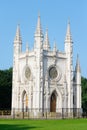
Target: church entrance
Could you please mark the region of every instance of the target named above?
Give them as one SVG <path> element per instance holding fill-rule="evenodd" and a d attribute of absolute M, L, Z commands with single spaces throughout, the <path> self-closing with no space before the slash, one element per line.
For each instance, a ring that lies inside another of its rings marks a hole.
<path fill-rule="evenodd" d="M 28 97 L 26 93 L 26 91 L 24 91 L 23 94 L 23 98 L 22 102 L 23 106 L 22 104 L 23 108 L 22 106 L 23 109 L 23 112 L 27 112 L 28 110 Z"/>
<path fill-rule="evenodd" d="M 55 92 L 53 92 L 50 99 L 50 112 L 56 112 L 56 96 Z"/>

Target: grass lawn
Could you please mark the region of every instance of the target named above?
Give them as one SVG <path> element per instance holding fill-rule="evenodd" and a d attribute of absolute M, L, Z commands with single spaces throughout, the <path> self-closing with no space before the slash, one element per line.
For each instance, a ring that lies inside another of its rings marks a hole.
<path fill-rule="evenodd" d="M 87 130 L 87 119 L 70 119 L 66 120 L 68 119 L 60 120 L 15 120 L 11 119 L 13 120 L 7 119 L 9 120 L 5 119 L 0 119 L 0 130 Z"/>

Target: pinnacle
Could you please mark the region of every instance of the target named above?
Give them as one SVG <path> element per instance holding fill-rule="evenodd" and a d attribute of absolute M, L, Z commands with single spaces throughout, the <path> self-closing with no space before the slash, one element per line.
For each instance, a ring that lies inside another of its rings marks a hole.
<path fill-rule="evenodd" d="M 22 42 L 20 31 L 20 25 L 18 23 L 17 27 L 16 34 L 14 41 L 19 41 L 21 44 Z"/>
<path fill-rule="evenodd" d="M 37 23 L 36 34 L 38 34 L 42 35 L 42 31 L 41 24 L 40 15 L 38 15 L 38 19 Z"/>
<path fill-rule="evenodd" d="M 70 21 L 68 21 L 67 31 L 67 35 L 70 35 L 71 34 L 70 29 Z"/>
<path fill-rule="evenodd" d="M 65 42 L 72 42 L 72 39 L 70 26 L 70 20 L 68 20 L 67 30 L 66 35 Z"/>
<path fill-rule="evenodd" d="M 45 44 L 49 45 L 49 41 L 48 34 L 48 29 L 46 29 L 45 40 Z"/>
<path fill-rule="evenodd" d="M 54 40 L 54 49 L 52 50 L 57 51 L 56 42 Z"/>
<path fill-rule="evenodd" d="M 30 51 L 29 50 L 29 46 L 27 42 L 26 44 L 26 52 Z"/>
<path fill-rule="evenodd" d="M 49 41 L 48 33 L 48 29 L 46 29 L 46 31 L 44 43 L 44 47 L 45 49 L 49 49 L 50 48 Z"/>
<path fill-rule="evenodd" d="M 77 72 L 81 72 L 79 60 L 79 57 L 77 53 L 77 57 L 76 66 L 76 70 Z"/>

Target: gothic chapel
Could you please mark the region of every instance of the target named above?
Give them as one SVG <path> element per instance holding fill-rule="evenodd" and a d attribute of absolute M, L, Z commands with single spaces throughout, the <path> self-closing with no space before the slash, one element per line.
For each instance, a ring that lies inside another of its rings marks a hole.
<path fill-rule="evenodd" d="M 48 30 L 46 30 L 46 32 L 45 37 L 44 37 L 41 26 L 40 16 L 38 16 L 38 18 L 36 30 L 34 36 L 34 46 L 33 50 L 29 50 L 28 44 L 26 47 L 26 51 L 22 53 L 22 41 L 20 32 L 20 28 L 18 25 L 17 29 L 16 34 L 14 41 L 14 45 L 13 64 L 13 73 L 12 100 L 12 116 L 15 111 L 15 115 L 21 117 L 23 112 L 24 113 L 29 114 L 29 117 L 41 117 L 45 116 L 46 113 L 48 117 L 52 117 L 54 115 L 61 117 L 62 113 L 66 117 L 72 117 L 75 115 L 80 117 L 81 115 L 81 74 L 79 60 L 77 55 L 77 58 L 75 70 L 73 70 L 73 43 L 70 28 L 70 23 L 68 23 L 66 35 L 65 40 L 65 48 L 64 52 L 60 52 L 56 47 L 56 43 L 51 51 L 50 46 L 48 34 Z"/>

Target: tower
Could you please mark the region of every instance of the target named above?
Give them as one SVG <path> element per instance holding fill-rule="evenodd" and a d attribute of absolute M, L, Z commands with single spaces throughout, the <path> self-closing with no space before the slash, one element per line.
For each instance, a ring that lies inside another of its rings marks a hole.
<path fill-rule="evenodd" d="M 20 31 L 20 27 L 18 24 L 16 34 L 14 41 L 14 48 L 13 52 L 14 50 L 13 59 L 13 76 L 12 87 L 13 85 L 12 90 L 12 112 L 14 108 L 18 109 L 19 108 L 18 103 L 19 97 L 16 95 L 19 95 L 19 90 L 20 86 L 19 85 L 20 81 L 19 70 L 19 56 L 22 51 L 22 41 Z"/>
<path fill-rule="evenodd" d="M 70 26 L 70 22 L 68 22 L 67 30 L 66 34 L 65 43 L 65 51 L 67 59 L 66 66 L 66 73 L 67 81 L 68 95 L 68 109 L 69 107 L 72 112 L 72 109 L 70 108 L 73 108 L 73 43 L 71 33 Z"/>
<path fill-rule="evenodd" d="M 34 37 L 35 42 L 34 45 L 35 59 L 36 64 L 35 62 L 36 66 L 35 67 L 37 77 L 36 78 L 35 82 L 36 86 L 35 90 L 36 89 L 35 103 L 37 105 L 35 106 L 38 110 L 39 112 L 39 108 L 41 112 L 43 109 L 42 110 L 43 104 L 43 34 L 41 25 L 40 14 L 38 17 L 37 25 Z"/>

